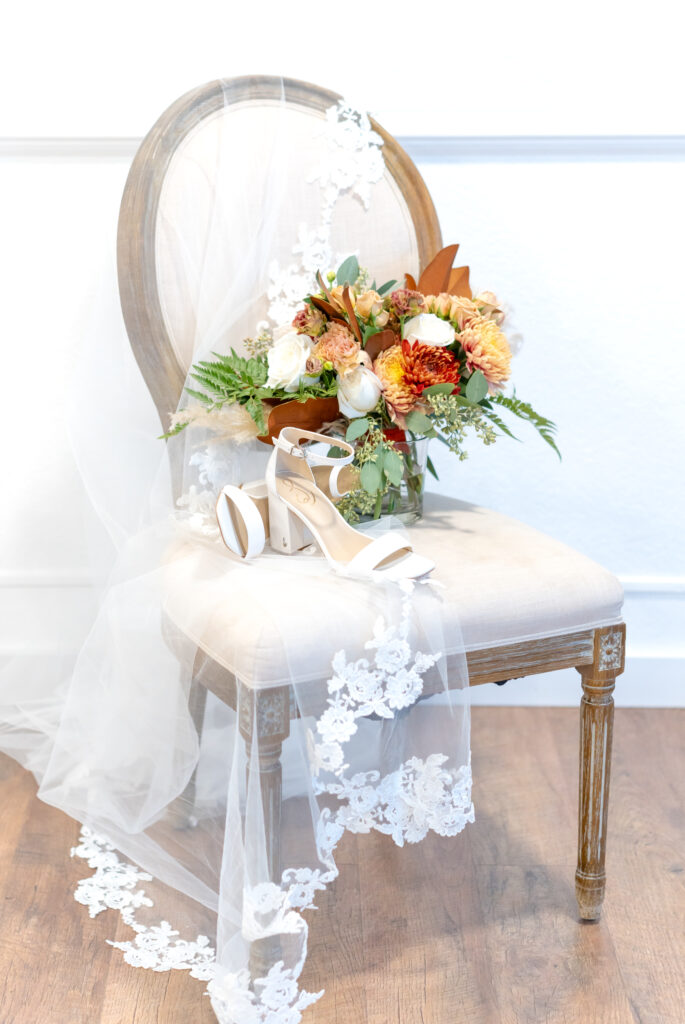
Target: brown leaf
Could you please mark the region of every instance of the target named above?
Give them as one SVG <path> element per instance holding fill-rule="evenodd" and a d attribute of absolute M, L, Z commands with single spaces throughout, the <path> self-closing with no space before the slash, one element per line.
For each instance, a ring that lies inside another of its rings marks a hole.
<path fill-rule="evenodd" d="M 379 353 L 395 344 L 399 343 L 399 337 L 395 332 L 390 329 L 386 329 L 371 336 L 366 342 L 365 351 L 368 354 L 372 361 L 376 359 Z"/>
<path fill-rule="evenodd" d="M 322 425 L 336 420 L 340 415 L 337 398 L 333 397 L 325 398 L 311 398 L 302 403 L 295 400 L 282 402 L 273 407 L 268 417 L 267 427 L 268 433 L 257 438 L 267 444 L 272 444 L 273 439 L 278 436 L 281 430 L 287 426 L 293 426 L 312 431 L 319 431 Z"/>
<path fill-rule="evenodd" d="M 455 244 L 443 248 L 432 260 L 420 276 L 417 289 L 425 295 L 432 294 L 436 295 L 447 290 L 452 266 L 459 246 Z"/>
<path fill-rule="evenodd" d="M 332 295 L 329 289 L 323 279 L 319 270 L 316 274 L 316 279 L 325 295 L 329 303 L 333 303 Z"/>
<path fill-rule="evenodd" d="M 463 297 L 472 298 L 472 292 L 469 280 L 469 267 L 465 267 L 453 268 L 450 273 L 449 281 L 447 290 L 449 294 Z"/>
<path fill-rule="evenodd" d="M 327 301 L 316 296 L 311 296 L 311 301 L 318 309 L 326 314 L 332 321 L 348 326 L 345 320 L 338 309 L 329 303 Z"/>
<path fill-rule="evenodd" d="M 417 290 L 417 284 L 415 278 L 411 274 L 405 273 L 405 284 L 407 289 L 412 290 Z"/>
<path fill-rule="evenodd" d="M 349 327 L 353 332 L 359 344 L 362 345 L 362 341 L 363 341 L 360 327 L 355 314 L 349 291 L 349 286 L 346 285 L 343 290 L 343 299 L 349 318 Z"/>

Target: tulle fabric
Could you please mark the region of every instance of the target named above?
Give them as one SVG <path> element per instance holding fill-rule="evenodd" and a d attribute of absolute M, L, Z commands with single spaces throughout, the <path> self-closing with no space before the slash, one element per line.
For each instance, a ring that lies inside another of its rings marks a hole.
<path fill-rule="evenodd" d="M 62 658 L 23 657 L 2 667 L 0 704 L 0 746 L 37 775 L 40 796 L 87 826 L 78 851 L 96 873 L 76 894 L 92 913 L 119 908 L 134 931 L 122 950 L 130 964 L 157 969 L 185 967 L 208 982 L 215 1013 L 222 1024 L 294 1024 L 315 996 L 300 991 L 297 981 L 306 956 L 307 910 L 336 875 L 334 849 L 343 832 L 386 831 L 399 845 L 420 840 L 429 830 L 455 836 L 471 818 L 467 661 L 454 619 L 446 636 L 439 580 L 412 586 L 340 578 L 315 549 L 288 558 L 268 550 L 253 563 L 244 564 L 222 547 L 212 509 L 221 485 L 260 478 L 270 451 L 265 445 L 194 426 L 162 443 L 154 408 L 134 363 L 117 303 L 113 269 L 106 272 L 75 370 L 70 422 L 74 453 L 87 497 L 83 513 L 94 565 L 91 599 L 72 619 Z M 158 229 L 159 272 L 168 330 L 183 363 L 242 346 L 242 339 L 285 322 L 311 285 L 314 265 L 325 271 L 353 252 L 381 281 L 416 269 L 410 241 L 393 243 L 392 188 L 365 120 L 341 105 L 324 118 L 293 116 L 284 95 L 266 111 L 215 114 L 211 131 L 180 150 L 160 207 Z M 273 772 L 282 777 L 278 855 L 274 855 Z"/>

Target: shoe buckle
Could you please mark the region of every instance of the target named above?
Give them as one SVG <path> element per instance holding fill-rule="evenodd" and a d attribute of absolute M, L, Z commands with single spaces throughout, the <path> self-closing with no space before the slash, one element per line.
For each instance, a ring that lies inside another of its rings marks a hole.
<path fill-rule="evenodd" d="M 306 451 L 299 445 L 292 444 L 290 449 L 289 454 L 297 458 L 307 459 Z"/>

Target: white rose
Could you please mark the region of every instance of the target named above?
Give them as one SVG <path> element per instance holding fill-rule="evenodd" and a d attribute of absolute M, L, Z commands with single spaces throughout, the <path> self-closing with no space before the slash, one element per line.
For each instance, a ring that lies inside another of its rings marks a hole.
<path fill-rule="evenodd" d="M 361 365 L 343 377 L 339 377 L 339 384 L 337 396 L 340 411 L 350 419 L 356 418 L 375 408 L 381 394 L 382 388 L 379 380 L 375 373 Z"/>
<path fill-rule="evenodd" d="M 455 339 L 455 332 L 449 321 L 444 320 L 435 314 L 421 313 L 405 322 L 403 330 L 403 337 L 411 343 L 418 341 L 428 345 L 444 347 L 453 343 Z"/>
<path fill-rule="evenodd" d="M 267 352 L 268 371 L 267 386 L 273 388 L 282 388 L 288 392 L 294 392 L 298 390 L 300 379 L 306 375 L 306 365 L 313 346 L 313 341 L 309 336 L 292 331 L 282 335 L 279 339 Z"/>

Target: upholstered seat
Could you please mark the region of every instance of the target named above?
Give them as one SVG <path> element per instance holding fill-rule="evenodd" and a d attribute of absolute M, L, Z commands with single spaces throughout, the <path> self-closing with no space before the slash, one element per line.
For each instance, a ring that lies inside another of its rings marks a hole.
<path fill-rule="evenodd" d="M 433 578 L 443 586 L 450 617 L 445 624 L 447 650 L 460 647 L 459 628 L 467 651 L 588 630 L 621 622 L 622 589 L 615 577 L 588 558 L 531 527 L 493 511 L 430 493 L 425 499 L 425 517 L 409 531 L 416 550 L 432 558 L 438 566 Z M 285 555 L 262 555 L 274 569 L 274 583 L 267 593 L 252 591 L 249 564 L 243 568 L 243 585 L 237 586 L 235 572 L 222 579 L 222 560 L 211 551 L 191 545 L 177 549 L 169 566 L 166 611 L 172 621 L 206 653 L 246 685 L 258 687 L 285 684 L 293 672 L 301 679 L 326 679 L 330 669 L 330 650 L 345 646 L 347 632 L 339 617 L 341 580 L 323 568 L 306 579 L 306 591 L 299 597 L 293 593 L 293 576 L 279 571 L 285 567 Z M 309 609 L 316 608 L 316 633 L 312 631 L 311 613 L 289 616 L 299 634 L 292 636 L 286 657 L 274 622 L 287 606 L 296 606 L 299 599 Z M 356 603 L 355 615 L 371 624 L 375 618 L 374 595 L 366 591 L 367 605 Z M 323 634 L 331 641 L 324 646 L 316 640 Z"/>

